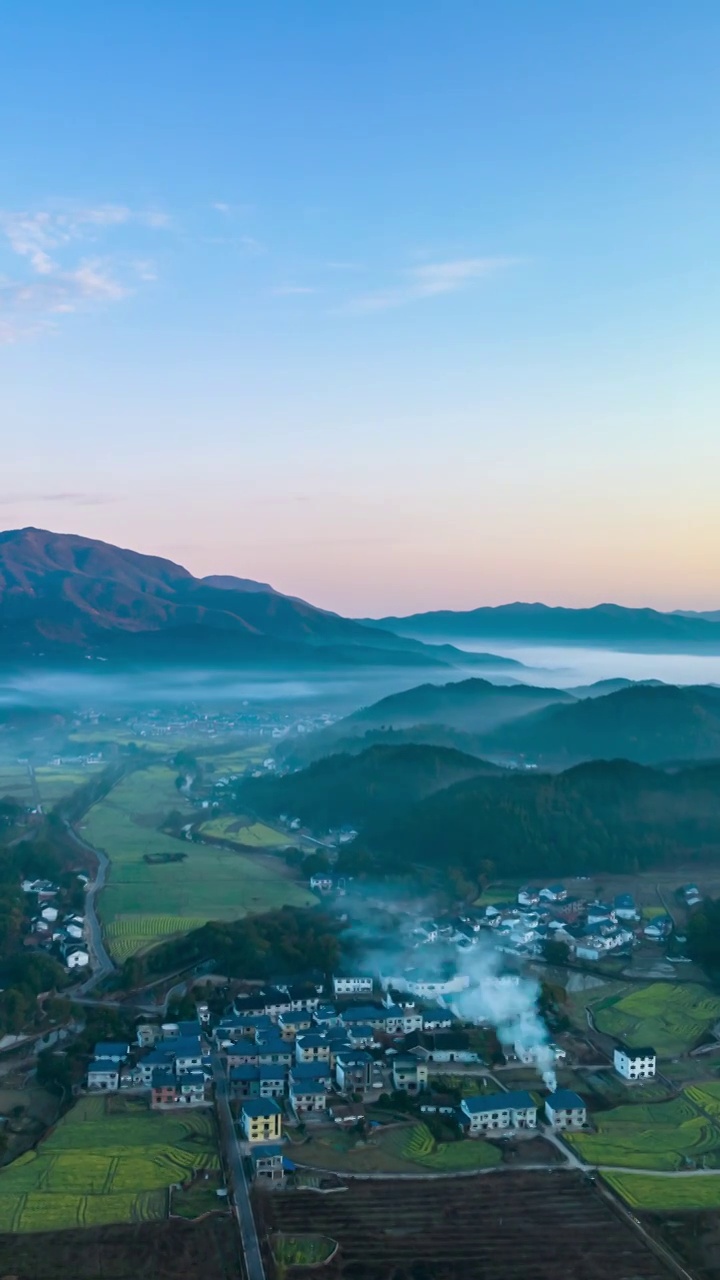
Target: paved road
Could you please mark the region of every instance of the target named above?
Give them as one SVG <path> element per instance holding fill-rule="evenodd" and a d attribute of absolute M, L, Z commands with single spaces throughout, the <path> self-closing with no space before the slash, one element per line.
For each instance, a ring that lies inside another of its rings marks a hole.
<path fill-rule="evenodd" d="M 250 1199 L 249 1190 L 228 1097 L 228 1083 L 223 1061 L 218 1053 L 212 1053 L 212 1062 L 220 1129 L 227 1163 L 233 1186 L 235 1210 L 240 1230 L 244 1254 L 245 1267 L 248 1280 L 265 1280 L 265 1272 Z"/>
<path fill-rule="evenodd" d="M 89 844 L 78 835 L 69 823 L 65 823 L 67 834 L 79 847 L 93 855 L 97 864 L 95 877 L 86 887 L 85 907 L 86 925 L 86 939 L 93 971 L 90 977 L 76 988 L 74 994 L 80 994 L 90 991 L 114 971 L 115 967 L 105 947 L 96 907 L 96 899 L 99 892 L 104 888 L 108 869 L 110 864 L 107 855 Z"/>

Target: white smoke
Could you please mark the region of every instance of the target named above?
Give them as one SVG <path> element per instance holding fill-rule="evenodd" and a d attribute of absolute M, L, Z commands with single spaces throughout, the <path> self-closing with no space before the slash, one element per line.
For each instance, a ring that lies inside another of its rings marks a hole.
<path fill-rule="evenodd" d="M 538 1008 L 540 983 L 531 978 L 502 974 L 502 957 L 493 947 L 481 944 L 462 957 L 459 968 L 471 979 L 469 988 L 453 998 L 453 1008 L 464 1019 L 493 1027 L 503 1048 L 512 1048 L 519 1059 L 535 1066 L 548 1089 L 554 1092 L 557 1087 L 554 1052 L 550 1046 L 548 1030 Z"/>

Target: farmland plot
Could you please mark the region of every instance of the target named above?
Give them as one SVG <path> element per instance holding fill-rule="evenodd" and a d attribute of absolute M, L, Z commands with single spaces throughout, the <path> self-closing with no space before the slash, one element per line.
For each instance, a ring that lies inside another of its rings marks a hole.
<path fill-rule="evenodd" d="M 587 1162 L 600 1166 L 668 1171 L 692 1167 L 715 1167 L 720 1161 L 720 1085 L 710 1085 L 686 1089 L 680 1097 L 670 1102 L 621 1106 L 609 1111 L 595 1114 L 597 1133 L 568 1134 L 567 1139 Z"/>
<path fill-rule="evenodd" d="M 156 1115 L 149 1110 L 146 1102 L 113 1097 L 81 1099 L 39 1146 L 0 1171 L 0 1230 L 19 1232 L 156 1220 L 166 1216 L 169 1186 L 192 1177 L 198 1171 L 219 1169 L 212 1116 L 207 1112 Z"/>
<path fill-rule="evenodd" d="M 119 961 L 160 941 L 211 920 L 231 920 L 284 905 L 301 906 L 314 905 L 315 897 L 289 879 L 283 864 L 273 859 L 245 855 L 213 846 L 201 846 L 166 835 L 158 829 L 171 809 L 183 804 L 174 785 L 175 772 L 162 764 L 132 773 L 89 811 L 81 833 L 88 842 L 106 852 L 111 862 L 107 885 L 99 898 L 99 909 L 112 954 Z M 182 862 L 145 862 L 145 855 L 184 853 Z"/>
<path fill-rule="evenodd" d="M 667 1280 L 670 1274 L 634 1231 L 616 1216 L 608 1202 L 580 1176 L 564 1171 L 534 1173 L 501 1173 L 488 1177 L 351 1183 L 342 1195 L 317 1195 L 305 1190 L 292 1195 L 257 1192 L 258 1209 L 268 1231 L 299 1237 L 311 1233 L 338 1241 L 341 1251 L 323 1274 L 332 1280 L 390 1280 L 394 1277 L 452 1280 L 508 1280 L 509 1276 L 532 1280 L 603 1280 L 612 1275 L 639 1280 Z"/>
<path fill-rule="evenodd" d="M 720 1019 L 720 998 L 697 983 L 679 984 L 655 982 L 593 1004 L 595 1022 L 599 1031 L 625 1041 L 632 1046 L 653 1045 L 660 1057 L 674 1057 L 693 1048 L 714 1023 Z"/>

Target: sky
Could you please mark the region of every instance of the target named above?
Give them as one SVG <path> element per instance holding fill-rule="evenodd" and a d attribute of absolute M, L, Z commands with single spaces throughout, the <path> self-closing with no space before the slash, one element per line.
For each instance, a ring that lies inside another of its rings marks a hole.
<path fill-rule="evenodd" d="M 720 608 L 720 217 L 720 8 L 714 0 L 543 0 L 396 0 L 387 5 L 329 0 L 163 0 L 89 5 L 83 0 L 6 0 L 0 11 L 0 528 L 30 525 L 94 537 L 180 561 L 196 573 L 236 573 L 356 616 L 496 604 L 519 598 L 580 606 L 604 600 L 663 608 Z"/>

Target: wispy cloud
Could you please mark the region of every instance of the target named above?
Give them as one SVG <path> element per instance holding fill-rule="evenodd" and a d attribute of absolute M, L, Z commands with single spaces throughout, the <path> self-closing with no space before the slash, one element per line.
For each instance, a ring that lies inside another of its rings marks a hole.
<path fill-rule="evenodd" d="M 20 274 L 0 276 L 0 342 L 12 342 L 51 326 L 58 315 L 71 313 L 93 304 L 117 302 L 128 296 L 137 280 L 148 281 L 155 278 L 154 266 L 145 259 L 135 260 L 128 265 L 124 259 L 93 251 L 100 241 L 114 230 L 128 224 L 159 230 L 170 226 L 169 216 L 158 210 L 132 210 L 124 205 L 107 204 L 91 207 L 64 207 L 34 211 L 0 211 L 0 241 L 25 268 Z"/>
<path fill-rule="evenodd" d="M 314 287 L 302 285 L 287 284 L 276 286 L 270 290 L 271 294 L 275 296 L 307 295 L 316 293 L 317 291 Z"/>
<path fill-rule="evenodd" d="M 397 284 L 389 288 L 360 295 L 350 300 L 342 310 L 355 313 L 366 313 L 400 307 L 421 299 L 457 292 L 508 267 L 516 264 L 519 259 L 504 257 L 482 257 L 429 263 L 406 269 L 401 273 Z"/>
<path fill-rule="evenodd" d="M 119 501 L 119 498 L 106 495 L 83 492 L 61 492 L 51 493 L 0 494 L 0 506 L 13 506 L 28 503 L 69 504 L 82 506 L 103 505 Z"/>

